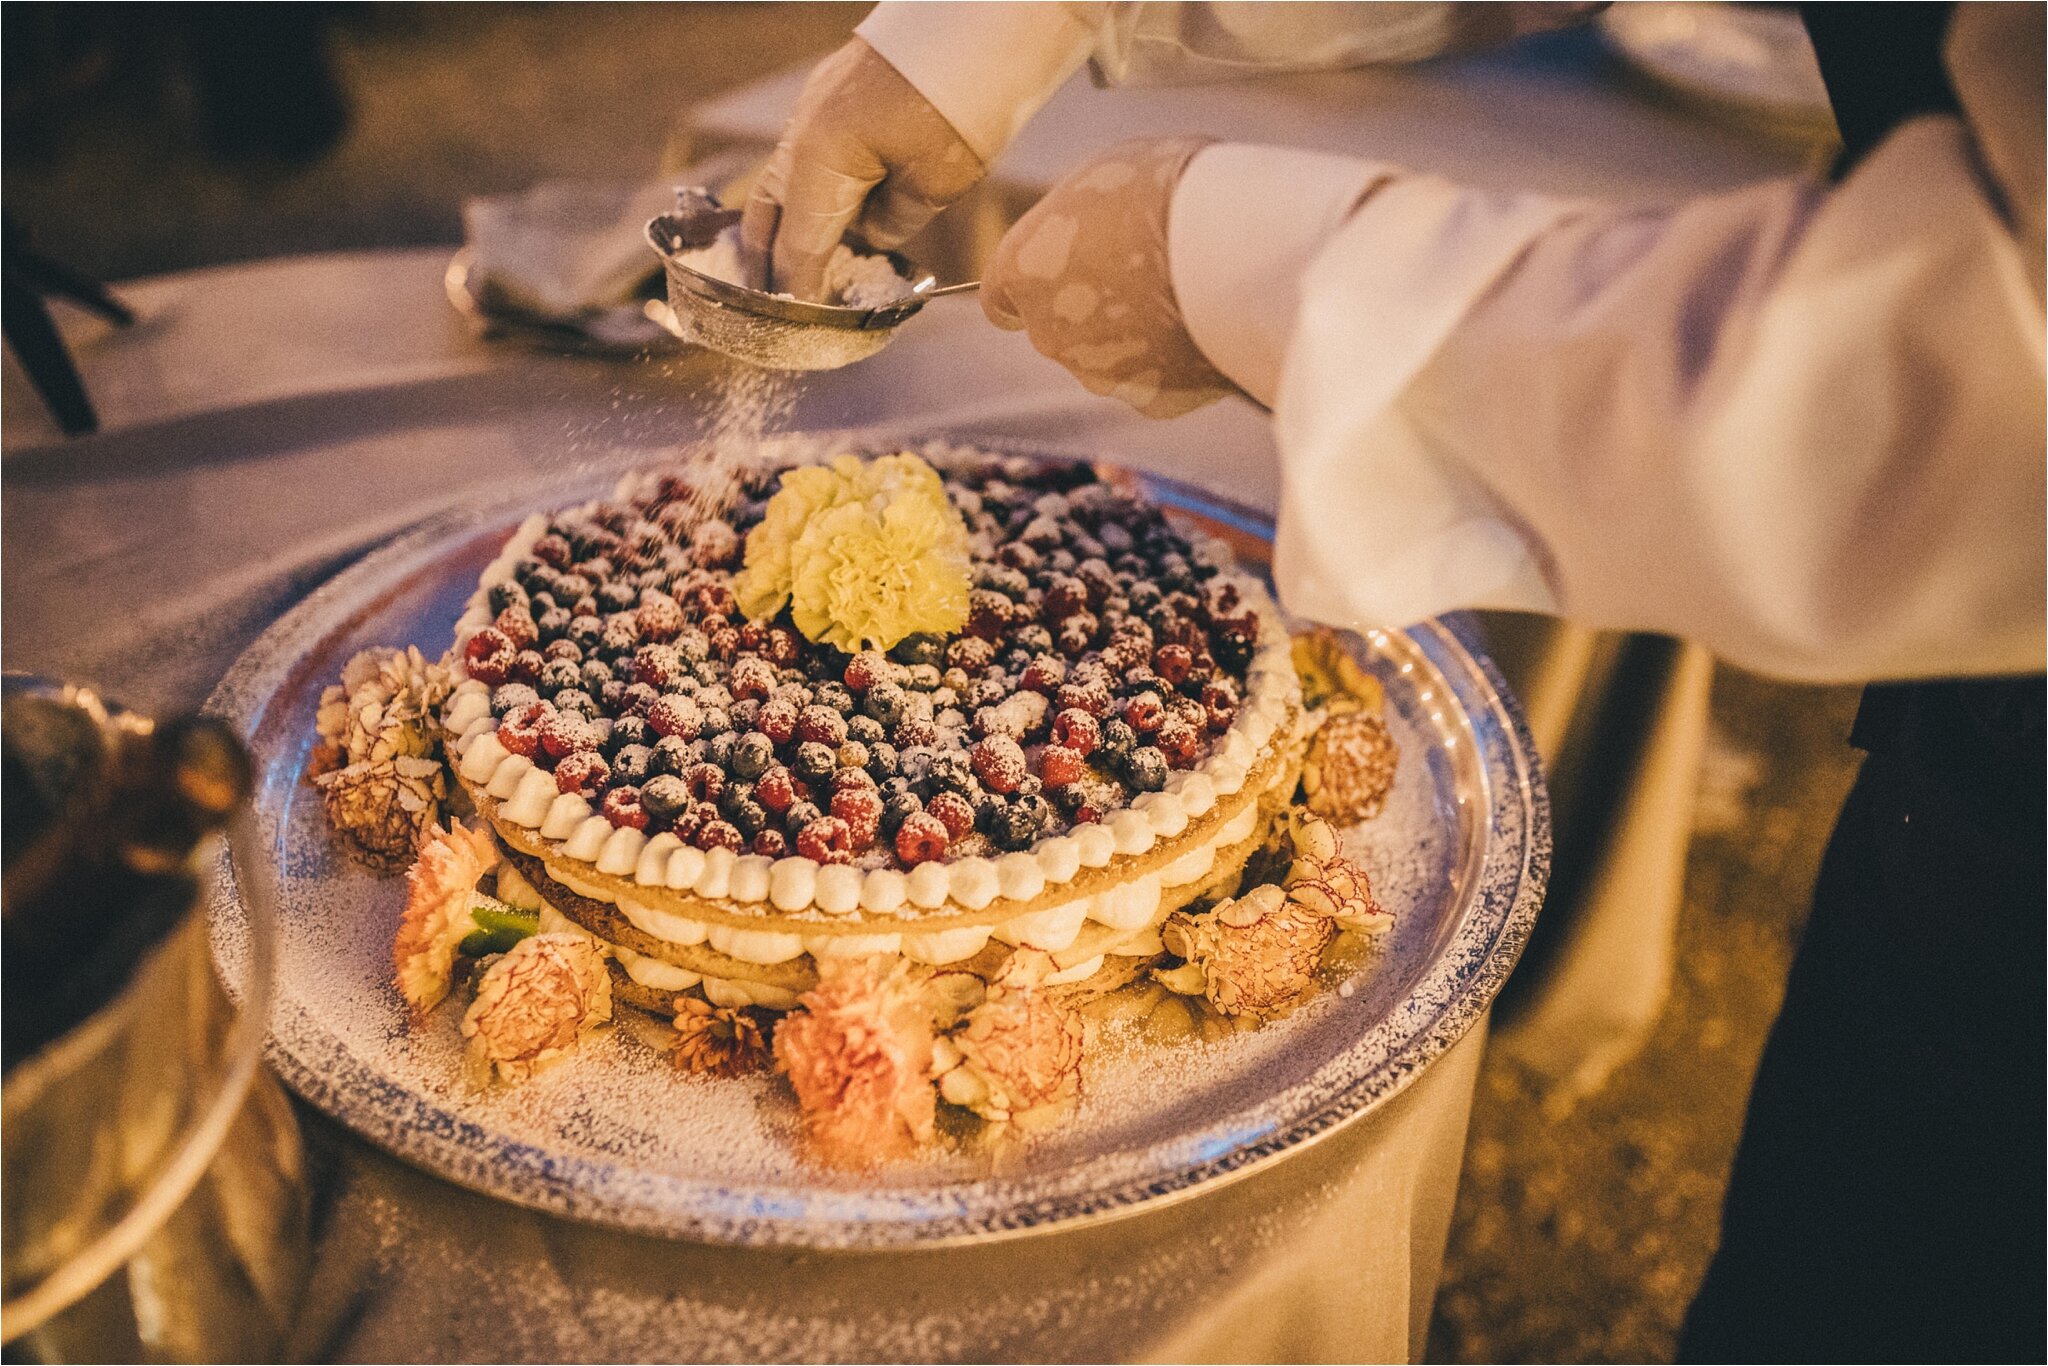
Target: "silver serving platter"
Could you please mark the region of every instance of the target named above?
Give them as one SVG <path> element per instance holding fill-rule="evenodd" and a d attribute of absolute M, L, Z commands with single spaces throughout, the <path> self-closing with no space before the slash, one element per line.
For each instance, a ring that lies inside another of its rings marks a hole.
<path fill-rule="evenodd" d="M 580 1056 L 520 1087 L 479 1093 L 463 1083 L 455 1003 L 415 1028 L 391 986 L 389 947 L 403 900 L 403 879 L 375 876 L 348 862 L 327 834 L 316 793 L 303 780 L 318 696 L 357 648 L 408 643 L 439 652 L 480 572 L 525 513 L 607 493 L 610 481 L 436 517 L 379 549 L 317 590 L 247 650 L 209 702 L 248 736 L 258 765 L 254 840 L 221 855 L 211 885 L 216 950 L 232 981 L 248 942 L 241 890 L 252 879 L 276 881 L 281 943 L 269 1058 L 290 1087 L 364 1137 L 449 1180 L 512 1202 L 609 1227 L 724 1244 L 852 1249 L 922 1246 L 1029 1233 L 1138 1212 L 1238 1177 L 1324 1138 L 1401 1091 L 1481 1019 L 1522 949 L 1542 897 L 1550 851 L 1546 790 L 1518 708 L 1490 663 L 1451 623 L 1346 638 L 1358 659 L 1383 682 L 1402 764 L 1386 813 L 1345 835 L 1398 925 L 1348 979 L 1287 1019 L 1219 1042 L 1111 1047 L 1079 1112 L 1054 1132 L 1023 1142 L 938 1148 L 928 1158 L 851 1174 L 820 1169 L 802 1155 L 792 1105 L 774 1080 L 716 1081 L 678 1074 L 658 1051 L 659 1025 L 629 1021 L 599 1037 Z M 1245 564 L 1264 569 L 1272 544 L 1270 519 L 1182 483 L 1121 472 L 1179 519 L 1232 542 Z"/>

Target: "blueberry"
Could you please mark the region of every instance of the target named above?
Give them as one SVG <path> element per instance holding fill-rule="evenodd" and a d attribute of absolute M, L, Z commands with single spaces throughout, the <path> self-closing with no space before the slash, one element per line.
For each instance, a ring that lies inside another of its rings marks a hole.
<path fill-rule="evenodd" d="M 819 807 L 811 801 L 805 800 L 792 803 L 784 814 L 785 824 L 790 831 L 799 831 L 823 815 Z"/>
<path fill-rule="evenodd" d="M 1125 782 L 1136 792 L 1162 791 L 1167 781 L 1168 765 L 1164 753 L 1157 747 L 1148 745 L 1134 748 L 1123 761 L 1122 772 Z"/>
<path fill-rule="evenodd" d="M 512 712 L 540 701 L 538 692 L 528 685 L 517 683 L 507 683 L 495 688 L 491 695 L 491 710 L 494 717 L 502 718 Z"/>
<path fill-rule="evenodd" d="M 843 682 L 827 681 L 819 684 L 815 690 L 815 700 L 817 704 L 830 707 L 842 715 L 848 715 L 856 709 L 853 695 Z"/>
<path fill-rule="evenodd" d="M 772 742 L 765 734 L 753 733 L 742 736 L 733 747 L 730 763 L 731 771 L 739 778 L 750 780 L 758 777 L 774 760 L 774 747 Z"/>
<path fill-rule="evenodd" d="M 965 792 L 975 781 L 970 760 L 966 752 L 956 749 L 936 752 L 932 756 L 929 763 L 927 779 L 934 789 Z"/>
<path fill-rule="evenodd" d="M 553 701 L 558 710 L 575 712 L 593 720 L 598 719 L 602 713 L 595 700 L 589 693 L 571 684 L 554 694 Z"/>
<path fill-rule="evenodd" d="M 645 781 L 641 787 L 641 805 L 652 821 L 671 821 L 689 806 L 692 800 L 687 786 L 680 778 L 670 774 L 660 774 Z"/>
<path fill-rule="evenodd" d="M 1012 631 L 1009 636 L 1013 644 L 1032 655 L 1050 653 L 1054 647 L 1053 637 L 1045 626 L 1035 623 L 1029 623 Z"/>
<path fill-rule="evenodd" d="M 727 784 L 718 796 L 718 805 L 721 813 L 730 818 L 741 804 L 753 802 L 754 784 L 745 782 L 733 782 Z"/>
<path fill-rule="evenodd" d="M 886 797 L 883 803 L 880 821 L 882 831 L 892 838 L 905 819 L 923 810 L 922 802 L 915 794 L 906 791 Z"/>
<path fill-rule="evenodd" d="M 819 742 L 805 742 L 797 746 L 794 764 L 797 773 L 805 778 L 820 779 L 832 773 L 838 766 L 836 751 L 830 746 Z"/>
<path fill-rule="evenodd" d="M 578 664 L 564 659 L 555 659 L 548 662 L 542 669 L 539 680 L 539 690 L 544 696 L 552 697 L 565 690 L 574 690 L 580 682 L 580 668 Z"/>
<path fill-rule="evenodd" d="M 726 813 L 728 818 L 740 831 L 743 836 L 750 840 L 768 825 L 769 817 L 766 809 L 760 802 L 749 799 L 737 803 Z"/>
<path fill-rule="evenodd" d="M 867 746 L 868 753 L 867 770 L 879 783 L 897 777 L 901 766 L 899 753 L 894 746 L 884 742 L 878 741 Z"/>
<path fill-rule="evenodd" d="M 580 671 L 581 689 L 595 696 L 601 692 L 604 684 L 614 681 L 614 675 L 611 667 L 601 660 L 592 659 L 584 661 Z"/>
<path fill-rule="evenodd" d="M 661 738 L 653 747 L 651 766 L 654 773 L 679 777 L 689 768 L 702 760 L 704 749 L 702 742 L 684 740 L 676 736 Z"/>
<path fill-rule="evenodd" d="M 514 607 L 528 608 L 530 604 L 529 592 L 513 579 L 507 579 L 491 587 L 488 594 L 489 607 L 494 616 Z"/>
<path fill-rule="evenodd" d="M 595 595 L 600 605 L 608 611 L 617 612 L 629 610 L 635 606 L 639 597 L 638 589 L 631 584 L 618 579 L 610 579 L 598 586 Z"/>
<path fill-rule="evenodd" d="M 565 633 L 568 639 L 587 649 L 595 646 L 601 641 L 603 634 L 603 624 L 600 618 L 593 615 L 582 615 L 571 618 Z"/>
<path fill-rule="evenodd" d="M 707 716 L 704 759 L 723 770 L 730 771 L 733 753 L 737 747 L 738 737 L 729 731 L 711 734 Z"/>
<path fill-rule="evenodd" d="M 549 606 L 540 612 L 536 619 L 536 625 L 543 641 L 561 637 L 566 630 L 572 618 L 566 609 L 556 606 Z"/>
<path fill-rule="evenodd" d="M 1110 719 L 1102 724 L 1099 748 L 1113 760 L 1129 754 L 1137 744 L 1135 732 L 1129 725 L 1120 719 Z"/>
<path fill-rule="evenodd" d="M 866 715 L 856 715 L 849 720 L 847 728 L 847 739 L 871 746 L 886 739 L 886 732 L 881 723 Z"/>
<path fill-rule="evenodd" d="M 705 705 L 702 714 L 701 726 L 704 734 L 724 738 L 729 737 L 734 727 L 729 713 L 725 708 L 715 705 Z"/>
<path fill-rule="evenodd" d="M 627 743 L 617 748 L 610 758 L 610 780 L 613 785 L 641 786 L 653 774 L 652 765 L 653 751 L 643 744 Z M 614 725 L 613 738 L 619 734 L 619 725 Z"/>
<path fill-rule="evenodd" d="M 931 633 L 915 633 L 899 642 L 890 655 L 899 662 L 908 665 L 926 664 L 935 666 L 941 662 L 944 650 L 944 641 L 942 637 Z"/>
<path fill-rule="evenodd" d="M 909 703 L 908 695 L 894 683 L 882 683 L 868 692 L 865 701 L 865 711 L 868 716 L 886 728 L 892 729 L 906 716 Z"/>

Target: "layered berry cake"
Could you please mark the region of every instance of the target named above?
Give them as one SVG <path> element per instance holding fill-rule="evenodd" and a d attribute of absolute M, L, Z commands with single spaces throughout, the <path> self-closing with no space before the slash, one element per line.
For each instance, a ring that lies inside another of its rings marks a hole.
<path fill-rule="evenodd" d="M 960 573 L 856 622 L 819 621 L 801 584 L 783 607 L 758 580 L 790 516 L 814 516 L 815 495 L 762 477 L 721 519 L 694 520 L 690 487 L 676 476 L 630 479 L 611 500 L 528 521 L 489 568 L 457 632 L 462 681 L 444 709 L 457 776 L 537 899 L 607 945 L 619 998 L 668 1012 L 676 992 L 697 987 L 713 1005 L 789 1009 L 817 980 L 822 958 L 885 955 L 992 976 L 1019 945 L 1052 955 L 1048 984 L 1121 981 L 1162 950 L 1159 927 L 1169 913 L 1236 876 L 1299 781 L 1302 708 L 1287 639 L 1261 586 L 1168 525 L 1159 510 L 1078 467 L 945 451 L 805 469 L 821 485 L 873 476 L 882 499 L 937 499 L 917 512 L 958 523 Z M 829 572 L 850 581 L 916 572 L 914 546 L 850 547 Z"/>
<path fill-rule="evenodd" d="M 717 514 L 683 474 L 632 475 L 607 499 L 526 521 L 484 572 L 441 665 L 410 651 L 366 652 L 323 701 L 314 768 L 336 828 L 377 861 L 414 851 L 395 955 L 399 992 L 422 1015 L 442 1001 L 465 960 L 477 985 L 461 1027 L 479 1075 L 516 1079 L 565 1055 L 621 1001 L 674 1021 L 676 1061 L 690 1071 L 729 1074 L 770 1065 L 788 1079 L 822 1153 L 871 1161 L 928 1140 L 940 1101 L 998 1124 L 1057 1116 L 1079 1092 L 1097 1006 L 1170 992 L 1227 1029 L 1274 1017 L 1304 999 L 1342 932 L 1377 933 L 1389 924 L 1334 828 L 1378 811 L 1396 760 L 1371 683 L 1329 635 L 1291 640 L 1264 589 L 1217 544 L 1176 529 L 1154 504 L 1086 468 L 931 444 L 918 452 L 790 464 L 749 475 Z"/>

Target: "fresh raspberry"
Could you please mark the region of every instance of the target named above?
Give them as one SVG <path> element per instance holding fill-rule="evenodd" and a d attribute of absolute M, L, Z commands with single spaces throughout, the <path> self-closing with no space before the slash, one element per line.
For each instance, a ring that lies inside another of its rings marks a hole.
<path fill-rule="evenodd" d="M 936 726 L 931 719 L 919 716 L 905 716 L 896 726 L 891 734 L 892 742 L 899 750 L 931 745 L 937 740 Z"/>
<path fill-rule="evenodd" d="M 772 828 L 764 828 L 756 834 L 751 845 L 751 850 L 754 854 L 770 858 L 778 858 L 787 855 L 790 847 L 788 838 L 782 831 Z"/>
<path fill-rule="evenodd" d="M 694 699 L 679 693 L 670 693 L 662 696 L 649 708 L 646 717 L 649 726 L 660 736 L 673 736 L 685 740 L 695 739 L 701 732 L 703 725 L 703 711 Z"/>
<path fill-rule="evenodd" d="M 680 681 L 684 673 L 683 659 L 674 646 L 663 644 L 644 644 L 633 653 L 634 681 L 647 684 L 658 691 L 666 691 Z"/>
<path fill-rule="evenodd" d="M 1047 788 L 1063 787 L 1079 780 L 1088 770 L 1081 752 L 1058 744 L 1045 747 L 1040 756 L 1040 777 Z"/>
<path fill-rule="evenodd" d="M 699 849 L 725 848 L 737 853 L 745 849 L 745 842 L 738 828 L 722 818 L 705 819 L 697 828 L 693 842 Z M 701 811 L 692 814 L 701 816 Z"/>
<path fill-rule="evenodd" d="M 778 684 L 775 668 L 759 655 L 749 654 L 735 660 L 727 684 L 735 698 L 751 698 L 766 699 Z"/>
<path fill-rule="evenodd" d="M 1169 718 L 1190 727 L 1198 734 L 1205 732 L 1208 725 L 1208 713 L 1203 704 L 1194 698 L 1184 695 L 1174 695 L 1165 700 Z"/>
<path fill-rule="evenodd" d="M 694 608 L 700 617 L 716 616 L 728 619 L 736 610 L 735 600 L 729 585 L 718 579 L 706 577 L 689 581 L 689 586 L 684 594 L 684 606 Z"/>
<path fill-rule="evenodd" d="M 1039 654 L 1025 669 L 1020 679 L 1020 686 L 1024 689 L 1049 696 L 1053 695 L 1066 678 L 1067 667 L 1064 661 L 1049 654 Z"/>
<path fill-rule="evenodd" d="M 539 630 L 529 610 L 521 605 L 509 606 L 498 614 L 494 622 L 494 628 L 511 642 L 516 649 L 524 649 L 536 645 L 540 637 Z"/>
<path fill-rule="evenodd" d="M 1051 734 L 1055 744 L 1070 749 L 1082 758 L 1093 752 L 1100 740 L 1100 727 L 1095 715 L 1091 710 L 1078 707 L 1068 707 L 1058 712 L 1053 719 Z"/>
<path fill-rule="evenodd" d="M 787 668 L 796 664 L 802 653 L 800 640 L 794 632 L 782 627 L 770 627 L 762 652 L 769 662 L 778 668 Z"/>
<path fill-rule="evenodd" d="M 947 824 L 928 811 L 908 815 L 898 829 L 895 840 L 895 850 L 899 859 L 908 867 L 942 857 L 954 834 Z"/>
<path fill-rule="evenodd" d="M 795 781 L 789 769 L 780 764 L 773 764 L 762 772 L 756 782 L 755 796 L 769 811 L 785 812 L 797 798 Z"/>
<path fill-rule="evenodd" d="M 649 823 L 649 816 L 641 804 L 639 789 L 629 786 L 613 787 L 605 793 L 601 809 L 604 816 L 614 827 L 646 830 Z"/>
<path fill-rule="evenodd" d="M 1055 704 L 1062 712 L 1073 710 L 1098 719 L 1108 716 L 1114 708 L 1114 696 L 1108 684 L 1091 680 L 1086 683 L 1071 681 L 1061 686 L 1055 694 Z"/>
<path fill-rule="evenodd" d="M 650 590 L 644 593 L 633 617 L 642 638 L 649 642 L 664 642 L 673 639 L 682 629 L 685 623 L 685 616 L 679 604 L 665 594 Z"/>
<path fill-rule="evenodd" d="M 496 732 L 499 743 L 511 752 L 532 758 L 540 748 L 539 726 L 553 710 L 547 704 L 536 702 L 521 707 L 502 718 Z"/>
<path fill-rule="evenodd" d="M 853 844 L 852 832 L 845 820 L 832 816 L 822 816 L 811 821 L 800 830 L 796 839 L 796 848 L 801 856 L 823 863 L 850 863 Z"/>
<path fill-rule="evenodd" d="M 1202 690 L 1201 701 L 1207 713 L 1207 723 L 1210 730 L 1219 732 L 1228 728 L 1235 716 L 1240 705 L 1238 693 L 1234 684 L 1228 679 L 1218 678 L 1205 683 Z"/>
<path fill-rule="evenodd" d="M 941 822 L 952 839 L 962 838 L 974 829 L 975 815 L 972 805 L 959 792 L 943 791 L 932 796 L 925 804 L 925 813 Z"/>
<path fill-rule="evenodd" d="M 1061 651 L 1071 657 L 1077 657 L 1087 652 L 1092 646 L 1098 630 L 1098 620 L 1092 612 L 1083 610 L 1075 613 L 1061 622 L 1056 640 Z"/>
<path fill-rule="evenodd" d="M 691 551 L 698 564 L 717 569 L 737 563 L 741 548 L 741 538 L 727 522 L 716 518 L 703 521 L 692 532 L 690 538 Z"/>
<path fill-rule="evenodd" d="M 847 725 L 845 717 L 831 707 L 823 705 L 812 705 L 804 709 L 800 715 L 797 733 L 804 742 L 823 744 L 836 750 L 847 739 Z"/>
<path fill-rule="evenodd" d="M 564 793 L 573 793 L 586 797 L 594 797 L 602 790 L 609 775 L 609 766 L 599 752 L 592 748 L 572 751 L 562 757 L 553 772 L 559 790 Z"/>
<path fill-rule="evenodd" d="M 970 755 L 974 772 L 989 790 L 1006 794 L 1015 791 L 1019 782 L 1027 775 L 1028 771 L 1022 750 L 1015 740 L 1006 735 L 990 735 L 976 743 Z"/>
<path fill-rule="evenodd" d="M 712 656 L 721 661 L 731 660 L 739 649 L 739 632 L 729 624 L 706 632 Z"/>
<path fill-rule="evenodd" d="M 595 751 L 602 740 L 597 726 L 590 720 L 575 712 L 552 710 L 547 718 L 540 723 L 538 729 L 541 745 L 549 755 L 560 758 L 582 750 Z"/>
<path fill-rule="evenodd" d="M 492 627 L 486 627 L 472 635 L 464 647 L 464 661 L 470 676 L 493 687 L 512 679 L 519 650 L 504 633 Z"/>
<path fill-rule="evenodd" d="M 1157 731 L 1166 718 L 1165 708 L 1158 694 L 1148 689 L 1126 700 L 1123 707 L 1123 718 L 1139 735 L 1147 735 Z"/>
<path fill-rule="evenodd" d="M 526 649 L 518 652 L 513 665 L 511 676 L 513 680 L 530 685 L 536 684 L 547 661 L 539 651 L 534 649 Z"/>
<path fill-rule="evenodd" d="M 796 734 L 800 716 L 798 708 L 784 700 L 778 699 L 767 702 L 761 709 L 756 722 L 757 728 L 777 745 L 789 744 Z"/>
<path fill-rule="evenodd" d="M 573 551 L 567 539 L 561 535 L 551 531 L 536 540 L 530 552 L 537 559 L 557 569 L 565 569 L 573 562 Z"/>
<path fill-rule="evenodd" d="M 1170 766 L 1183 769 L 1194 761 L 1201 749 L 1201 732 L 1178 717 L 1168 718 L 1155 735 L 1155 743 L 1165 756 Z"/>
<path fill-rule="evenodd" d="M 1177 686 L 1188 677 L 1193 661 L 1193 655 L 1187 646 L 1179 644 L 1161 645 L 1154 653 L 1151 664 L 1155 672 L 1168 683 Z"/>
<path fill-rule="evenodd" d="M 706 762 L 696 764 L 687 769 L 682 776 L 687 789 L 692 797 L 700 801 L 715 802 L 726 786 L 726 775 L 717 765 Z"/>
<path fill-rule="evenodd" d="M 845 669 L 843 680 L 847 687 L 857 693 L 864 693 L 880 683 L 894 681 L 899 670 L 880 651 L 868 650 L 854 655 Z"/>
<path fill-rule="evenodd" d="M 1011 621 L 1013 606 L 1009 598 L 996 591 L 984 589 L 973 589 L 969 596 L 969 614 L 965 629 L 968 635 L 992 642 L 1001 637 Z"/>
<path fill-rule="evenodd" d="M 961 669 L 970 674 L 975 674 L 987 668 L 994 661 L 995 649 L 992 641 L 975 636 L 964 636 L 950 642 L 946 649 L 946 661 L 949 667 Z"/>
<path fill-rule="evenodd" d="M 620 699 L 622 714 L 630 714 L 644 718 L 659 699 L 661 695 L 655 688 L 644 682 L 633 682 L 625 688 Z"/>
<path fill-rule="evenodd" d="M 1047 583 L 1040 609 L 1041 617 L 1049 623 L 1061 623 L 1087 608 L 1089 599 L 1086 583 L 1071 574 L 1053 574 Z"/>
<path fill-rule="evenodd" d="M 835 789 L 830 804 L 831 815 L 845 821 L 857 837 L 865 830 L 867 839 L 855 841 L 863 847 L 871 842 L 881 817 L 883 802 L 878 790 L 871 786 L 849 785 Z"/>

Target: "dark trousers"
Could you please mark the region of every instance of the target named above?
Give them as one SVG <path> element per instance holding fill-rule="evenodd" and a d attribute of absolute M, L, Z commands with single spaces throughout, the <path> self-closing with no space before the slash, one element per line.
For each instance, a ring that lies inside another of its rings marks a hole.
<path fill-rule="evenodd" d="M 2032 725 L 1999 736 L 1952 717 L 1940 724 L 1907 724 L 1876 744 L 1845 807 L 1822 865 L 1813 913 L 1760 1067 L 1727 1198 L 1721 1247 L 1681 1334 L 1681 1361 L 2042 1361 L 2044 1353 L 2044 1225 L 2044 871 L 2041 739 Z"/>

